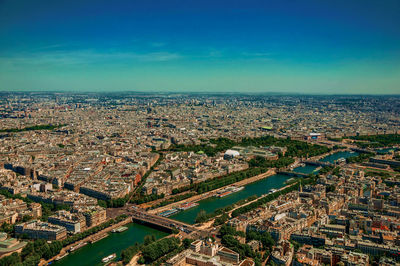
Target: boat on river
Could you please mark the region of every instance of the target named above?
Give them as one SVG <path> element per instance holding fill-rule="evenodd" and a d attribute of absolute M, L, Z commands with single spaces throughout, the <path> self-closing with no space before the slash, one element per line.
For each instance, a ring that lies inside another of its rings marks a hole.
<path fill-rule="evenodd" d="M 228 187 L 219 191 L 220 192 L 217 192 L 219 198 L 221 198 L 231 194 L 234 193 L 238 192 L 244 189 L 244 186 L 240 187 L 231 186 L 229 187 Z"/>
<path fill-rule="evenodd" d="M 182 211 L 192 208 L 199 205 L 198 203 L 192 202 L 188 202 L 190 203 L 186 203 L 180 206 L 178 209 Z"/>
<path fill-rule="evenodd" d="M 108 256 L 103 258 L 102 261 L 103 263 L 107 263 L 111 261 L 116 258 L 116 253 L 114 253 Z"/>
<path fill-rule="evenodd" d="M 122 226 L 118 228 L 112 230 L 112 233 L 120 233 L 125 231 L 128 230 L 128 227 L 124 226 Z"/>
<path fill-rule="evenodd" d="M 70 248 L 70 252 L 72 252 L 83 247 L 84 246 L 88 244 L 87 242 L 83 242 L 81 243 L 80 243 Z"/>
<path fill-rule="evenodd" d="M 179 212 L 179 210 L 177 209 L 170 209 L 172 210 L 168 210 L 160 213 L 159 215 L 163 217 L 168 217 Z"/>

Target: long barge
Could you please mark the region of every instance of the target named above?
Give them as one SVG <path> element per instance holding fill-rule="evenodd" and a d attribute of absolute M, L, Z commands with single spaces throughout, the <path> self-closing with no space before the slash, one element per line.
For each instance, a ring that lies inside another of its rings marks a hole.
<path fill-rule="evenodd" d="M 184 211 L 191 208 L 198 206 L 199 204 L 195 202 L 189 202 L 181 205 L 179 207 L 164 211 L 160 213 L 159 212 L 159 216 L 166 217 L 168 217 L 177 213 L 181 211 Z"/>
<path fill-rule="evenodd" d="M 217 192 L 217 197 L 221 198 L 240 191 L 244 189 L 244 186 L 239 187 L 231 186 L 229 187 L 228 187 Z"/>
<path fill-rule="evenodd" d="M 164 211 L 159 214 L 160 216 L 164 217 L 168 217 L 179 212 L 179 210 L 177 209 L 172 209 L 170 210 Z"/>
<path fill-rule="evenodd" d="M 124 226 L 121 226 L 121 227 L 114 229 L 110 232 L 115 233 L 120 233 L 125 231 L 128 230 L 128 227 Z"/>
<path fill-rule="evenodd" d="M 80 243 L 72 247 L 71 247 L 69 251 L 72 252 L 83 247 L 84 246 L 85 246 L 89 243 L 85 242 L 81 242 L 83 243 Z"/>
<path fill-rule="evenodd" d="M 179 208 L 178 206 L 178 209 L 182 211 L 198 206 L 200 204 L 193 202 L 190 202 L 182 204 Z"/>

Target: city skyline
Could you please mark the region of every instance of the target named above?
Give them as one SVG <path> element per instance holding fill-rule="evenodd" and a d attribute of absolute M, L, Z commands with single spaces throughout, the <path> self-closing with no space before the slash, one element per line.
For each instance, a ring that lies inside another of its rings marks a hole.
<path fill-rule="evenodd" d="M 250 266 L 273 265 L 395 265 L 399 263 L 400 243 L 400 105 L 399 96 L 329 96 L 188 94 L 32 92 L 0 92 L 0 265 L 53 265 L 58 266 L 83 265 L 151 265 L 180 266 L 203 265 Z"/>
<path fill-rule="evenodd" d="M 230 1 L 191 3 L 183 1 L 164 2 L 160 1 L 145 2 L 135 1 L 83 1 L 79 3 L 43 1 L 3 1 L 0 5 L 0 91 L 97 91 L 185 92 L 337 94 L 398 94 L 400 79 L 400 19 L 397 14 L 400 10 L 400 5 L 396 0 L 379 3 L 372 1 L 328 1 L 323 3 L 316 1 L 287 1 L 281 2 L 267 1 Z"/>

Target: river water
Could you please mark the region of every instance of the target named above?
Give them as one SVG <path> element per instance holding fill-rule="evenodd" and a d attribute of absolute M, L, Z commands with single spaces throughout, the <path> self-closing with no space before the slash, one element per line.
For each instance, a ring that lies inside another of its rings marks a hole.
<path fill-rule="evenodd" d="M 158 239 L 169 234 L 140 224 L 131 223 L 127 225 L 128 230 L 120 233 L 112 233 L 107 237 L 92 244 L 89 244 L 73 252 L 64 258 L 52 264 L 56 266 L 83 266 L 104 265 L 101 261 L 103 258 L 111 254 L 116 253 L 118 258 L 120 258 L 121 251 L 134 244 L 143 242 L 145 235 L 154 235 Z"/>
<path fill-rule="evenodd" d="M 308 174 L 313 173 L 313 172 L 316 173 L 317 171 L 315 170 L 319 167 L 318 166 L 312 165 L 305 164 L 307 165 L 303 166 L 297 167 L 293 169 L 293 172 Z"/>
<path fill-rule="evenodd" d="M 54 263 L 55 266 L 63 266 L 72 265 L 76 266 L 87 265 L 102 265 L 101 259 L 115 252 L 119 258 L 122 250 L 138 242 L 142 242 L 146 235 L 154 234 L 158 239 L 168 234 L 146 226 L 138 224 L 129 224 L 127 231 L 120 233 L 111 233 L 110 236 L 93 244 L 89 244 L 76 251 L 59 261 Z M 277 189 L 283 187 L 286 180 L 291 177 L 277 174 L 253 183 L 246 185 L 244 189 L 238 192 L 229 195 L 222 198 L 212 197 L 198 202 L 200 206 L 197 206 L 169 217 L 170 218 L 191 224 L 194 224 L 197 214 L 200 210 L 204 210 L 208 213 L 212 212 L 219 208 L 227 206 L 236 202 L 254 195 L 259 195 L 266 194 L 271 189 Z"/>
<path fill-rule="evenodd" d="M 212 212 L 219 208 L 225 207 L 245 198 L 255 195 L 259 196 L 267 193 L 271 189 L 277 189 L 283 187 L 285 183 L 290 177 L 285 175 L 281 175 L 277 174 L 256 182 L 246 185 L 244 189 L 238 192 L 229 195 L 222 198 L 212 197 L 198 202 L 199 205 L 190 209 L 178 213 L 170 217 L 170 218 L 191 224 L 195 223 L 196 216 L 201 209 L 208 213 Z M 346 158 L 359 155 L 358 153 L 350 152 L 338 152 L 323 158 L 321 161 L 334 163 L 333 162 L 340 158 Z M 318 166 L 310 165 L 306 165 L 304 166 L 296 168 L 292 171 L 306 174 L 315 173 Z"/>
<path fill-rule="evenodd" d="M 325 162 L 333 163 L 337 160 L 341 158 L 345 158 L 344 159 L 351 157 L 357 156 L 360 154 L 356 152 L 342 151 L 341 152 L 337 152 L 327 156 L 321 159 L 320 160 L 320 161 Z"/>
<path fill-rule="evenodd" d="M 399 149 L 396 148 L 384 148 L 380 149 L 376 149 L 375 151 L 379 154 L 387 154 L 391 152 L 391 151 L 395 151 Z"/>
<path fill-rule="evenodd" d="M 266 194 L 271 189 L 277 189 L 283 187 L 286 180 L 290 178 L 289 176 L 276 174 L 264 179 L 255 182 L 250 184 L 246 185 L 244 189 L 240 191 L 226 196 L 221 198 L 215 197 L 211 197 L 204 200 L 198 201 L 199 205 L 190 209 L 180 212 L 170 217 L 170 218 L 190 224 L 194 224 L 197 215 L 200 210 L 206 211 L 206 213 L 210 213 L 214 211 L 219 208 L 225 207 L 234 203 L 240 200 L 245 199 L 251 196 L 256 195 L 261 196 L 259 195 Z"/>

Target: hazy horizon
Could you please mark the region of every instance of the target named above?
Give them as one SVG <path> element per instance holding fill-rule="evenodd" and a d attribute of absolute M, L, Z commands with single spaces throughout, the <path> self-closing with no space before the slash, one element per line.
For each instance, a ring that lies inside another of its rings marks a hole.
<path fill-rule="evenodd" d="M 233 96 L 238 95 L 261 96 L 355 96 L 353 97 L 360 96 L 373 96 L 371 97 L 378 96 L 376 97 L 385 96 L 391 96 L 400 97 L 400 93 L 369 93 L 371 94 L 364 93 L 360 93 L 356 94 L 352 93 L 319 93 L 285 92 L 275 92 L 271 91 L 265 92 L 234 92 L 212 91 L 182 91 L 184 90 L 176 91 L 170 90 L 172 91 L 165 90 L 161 91 L 153 90 L 106 90 L 102 91 L 88 90 L 12 90 L 0 90 L 0 94 L 4 93 L 17 94 L 29 93 L 36 94 L 55 94 L 59 93 L 72 94 L 128 94 L 151 95 L 155 94 L 170 95 L 178 94 L 191 95 L 216 95 L 227 96 L 231 95 Z"/>
<path fill-rule="evenodd" d="M 210 1 L 192 2 L 180 0 L 166 1 L 103 1 L 85 0 L 80 2 L 43 0 L 33 1 L 24 0 L 18 1 L 5 0 L 0 3 L 0 91 L 138 92 L 195 93 L 257 93 L 323 95 L 394 95 L 400 92 L 400 2 L 393 0 L 379 2 L 371 0 L 361 1 L 292 1 Z"/>

